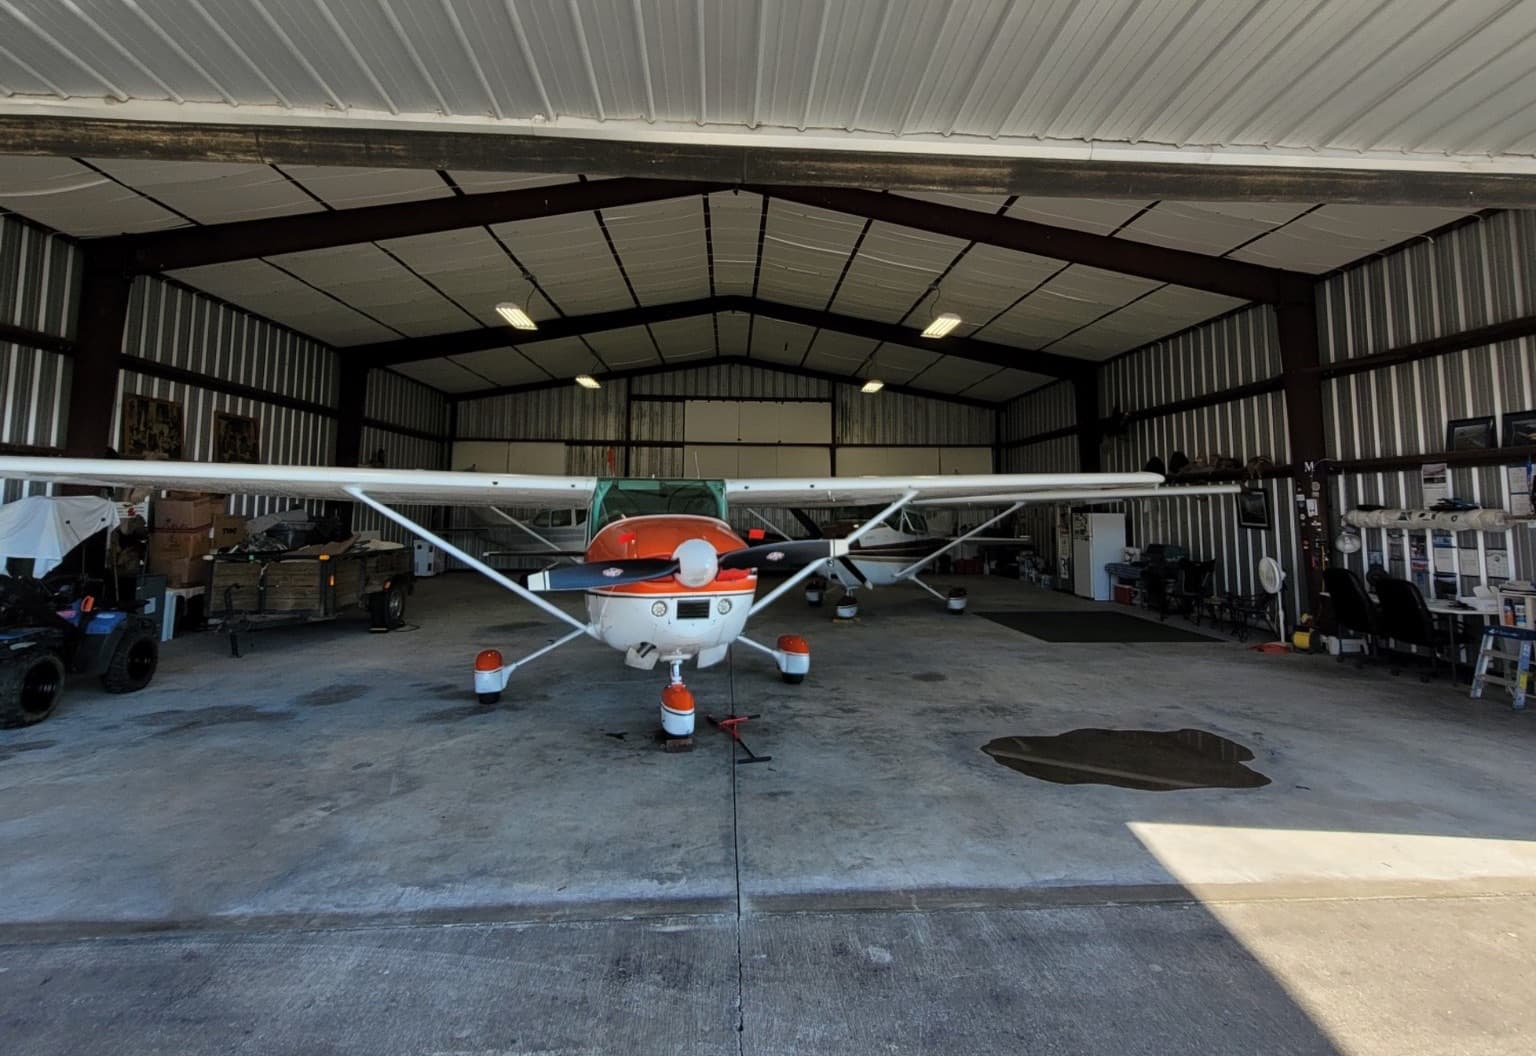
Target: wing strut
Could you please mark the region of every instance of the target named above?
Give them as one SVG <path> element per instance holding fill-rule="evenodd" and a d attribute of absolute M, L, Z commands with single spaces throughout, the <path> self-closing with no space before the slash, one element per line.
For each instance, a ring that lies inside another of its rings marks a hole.
<path fill-rule="evenodd" d="M 844 539 L 828 540 L 828 559 L 845 556 L 854 543 L 912 501 L 920 493 L 915 489 L 910 489 L 876 515 L 866 521 Z M 789 590 L 815 573 L 821 566 L 822 562 L 813 560 L 766 595 L 755 602 L 748 615 L 755 615 Z"/>
<path fill-rule="evenodd" d="M 566 553 L 547 538 L 539 533 L 523 521 L 514 517 L 497 507 L 489 507 L 490 512 L 499 517 L 547 547 L 552 554 L 558 555 L 560 560 L 576 562 L 576 558 Z"/>
<path fill-rule="evenodd" d="M 902 569 L 895 574 L 897 581 L 913 575 L 917 570 L 927 565 L 944 553 L 963 543 L 1027 504 L 1023 501 L 1017 501 L 1001 513 L 977 526 L 964 534 L 951 540 L 944 546 L 927 555 L 918 561 Z"/>
<path fill-rule="evenodd" d="M 585 634 L 594 635 L 593 628 L 528 590 L 489 565 L 452 544 L 390 507 L 372 498 L 362 489 L 356 486 L 346 486 L 345 491 L 386 518 L 431 543 L 529 603 Z"/>

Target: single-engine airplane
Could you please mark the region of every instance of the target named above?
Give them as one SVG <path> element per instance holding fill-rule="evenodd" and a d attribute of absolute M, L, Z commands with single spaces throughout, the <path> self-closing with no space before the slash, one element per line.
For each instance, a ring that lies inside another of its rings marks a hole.
<path fill-rule="evenodd" d="M 692 658 L 703 668 L 722 661 L 731 645 L 738 642 L 770 657 L 785 680 L 799 683 L 810 669 L 810 649 L 802 637 L 785 634 L 771 647 L 745 635 L 747 620 L 910 505 L 1009 504 L 1008 513 L 1031 501 L 1060 501 L 1159 494 L 1160 475 L 1143 472 L 776 479 L 682 480 L 547 476 L 366 468 L 0 456 L 0 478 L 86 486 L 194 490 L 362 503 L 572 629 L 566 635 L 510 663 L 495 649 L 482 649 L 474 660 L 473 686 L 482 703 L 495 703 L 517 669 L 581 637 L 594 638 L 625 654 L 626 664 L 644 669 L 666 662 L 671 676 L 661 695 L 661 724 L 666 737 L 689 744 L 694 728 L 694 701 L 682 678 L 682 666 Z M 583 561 L 554 566 L 519 583 L 394 508 L 409 504 L 559 509 L 587 505 L 590 539 Z M 763 507 L 813 508 L 884 503 L 880 510 L 841 538 L 747 544 L 725 520 L 731 501 Z M 546 591 L 583 591 L 588 615 L 584 621 L 543 598 Z M 800 568 L 758 598 L 757 570 L 800 563 Z"/>
<path fill-rule="evenodd" d="M 1004 507 L 955 536 L 933 534 L 920 507 L 954 507 L 962 504 L 953 499 L 920 499 L 876 526 L 851 545 L 847 554 L 822 561 L 822 574 L 843 590 L 836 608 L 841 619 L 857 614 L 857 589 L 911 583 L 944 602 L 948 612 L 958 614 L 966 610 L 965 591 L 953 590 L 943 595 L 918 576 L 943 555 L 965 544 L 1018 544 L 1023 540 L 982 534 L 1026 505 L 1057 502 L 1087 505 L 1129 500 L 1237 494 L 1243 490 L 1238 484 L 1194 486 L 1105 488 L 1086 494 L 1080 490 L 1045 491 L 986 497 L 989 508 Z M 803 508 L 790 511 L 813 535 L 828 539 L 842 538 L 877 514 L 873 507 L 840 512 L 829 522 L 817 523 Z M 765 524 L 771 522 L 749 510 Z"/>

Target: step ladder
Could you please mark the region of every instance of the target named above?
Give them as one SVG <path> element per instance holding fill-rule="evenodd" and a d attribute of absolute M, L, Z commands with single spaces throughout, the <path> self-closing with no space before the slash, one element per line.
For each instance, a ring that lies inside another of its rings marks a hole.
<path fill-rule="evenodd" d="M 1470 694 L 1471 699 L 1479 699 L 1487 682 L 1509 687 L 1513 695 L 1513 709 L 1524 709 L 1527 692 L 1532 682 L 1532 660 L 1536 645 L 1536 629 L 1501 626 L 1487 626 L 1484 631 Z M 1502 650 L 1498 643 L 1505 640 L 1519 642 L 1518 653 L 1513 655 Z M 1490 662 L 1497 659 L 1506 664 L 1501 676 L 1488 674 Z M 1515 663 L 1515 671 L 1511 673 L 1508 664 Z"/>

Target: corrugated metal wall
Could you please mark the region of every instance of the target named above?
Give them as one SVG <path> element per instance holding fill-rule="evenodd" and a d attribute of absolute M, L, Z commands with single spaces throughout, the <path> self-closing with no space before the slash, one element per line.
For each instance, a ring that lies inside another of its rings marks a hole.
<path fill-rule="evenodd" d="M 1330 278 L 1320 287 L 1324 359 L 1336 362 L 1451 333 L 1530 315 L 1536 310 L 1536 212 L 1502 212 Z M 1343 460 L 1425 452 L 1427 462 L 1446 447 L 1448 421 L 1491 415 L 1501 431 L 1503 414 L 1536 408 L 1536 341 L 1528 338 L 1462 351 L 1325 382 L 1325 419 L 1330 453 Z M 1416 470 L 1343 475 L 1334 482 L 1334 503 L 1340 512 L 1364 502 L 1415 509 L 1423 504 L 1422 474 Z M 1459 533 L 1455 548 L 1475 555 L 1479 576 L 1457 576 L 1460 593 L 1486 578 L 1490 551 L 1507 551 L 1516 578 L 1536 577 L 1536 531 L 1524 527 L 1501 533 Z M 1502 467 L 1453 469 L 1449 476 L 1451 495 L 1491 506 L 1508 506 L 1511 493 Z M 1334 558 L 1362 572 L 1377 558 L 1395 575 L 1413 574 L 1404 539 L 1373 529 L 1364 533 L 1365 548 L 1358 554 Z"/>
<path fill-rule="evenodd" d="M 1075 397 L 1072 384 L 1067 381 L 1059 381 L 1028 392 L 1008 402 L 1003 412 L 1002 438 L 1005 443 L 1076 425 Z M 1075 469 L 1077 465 L 1075 447 L 1070 465 L 1061 468 Z"/>
<path fill-rule="evenodd" d="M 13 217 L 0 215 L 0 321 L 55 337 L 73 338 L 77 311 L 80 263 L 78 250 L 67 240 Z M 0 444 L 47 448 L 64 444 L 71 364 L 68 356 L 27 345 L 0 341 Z M 48 490 L 48 486 L 0 480 L 0 502 Z"/>
<path fill-rule="evenodd" d="M 1277 376 L 1281 370 L 1277 321 L 1274 310 L 1268 306 L 1257 306 L 1222 317 L 1107 362 L 1099 371 L 1099 412 L 1107 416 L 1115 407 L 1128 412 L 1213 393 Z"/>
<path fill-rule="evenodd" d="M 447 396 L 439 391 L 391 370 L 376 369 L 369 371 L 364 415 L 370 419 L 446 438 L 449 432 L 450 406 Z M 447 468 L 443 465 L 424 465 L 412 468 Z"/>
<path fill-rule="evenodd" d="M 1267 306 L 1258 306 L 1216 320 L 1106 363 L 1099 372 L 1100 412 L 1142 410 L 1274 377 L 1281 370 L 1275 313 Z M 1257 567 L 1260 557 L 1274 556 L 1289 573 L 1285 596 L 1288 621 L 1304 606 L 1301 555 L 1288 478 L 1264 481 L 1270 499 L 1272 528 L 1264 531 L 1239 526 L 1235 497 L 1127 502 L 1129 544 L 1174 543 L 1185 546 L 1195 559 L 1216 560 L 1218 592 L 1257 593 Z M 1125 435 L 1106 439 L 1100 451 L 1104 471 L 1140 471 L 1154 455 L 1167 464 L 1175 451 L 1191 459 L 1224 455 L 1244 463 L 1259 455 L 1281 465 L 1290 460 L 1283 393 L 1273 393 L 1132 422 Z"/>
<path fill-rule="evenodd" d="M 672 396 L 719 399 L 830 399 L 830 384 L 825 381 L 742 364 L 703 365 L 696 369 L 632 378 L 631 390 L 635 396 Z"/>
<path fill-rule="evenodd" d="M 587 390 L 574 385 L 492 398 L 462 401 L 458 407 L 457 439 L 578 440 L 610 440 L 623 438 L 625 431 L 625 406 L 630 385 L 618 380 L 595 390 Z"/>
<path fill-rule="evenodd" d="M 835 438 L 839 444 L 867 444 L 888 445 L 941 444 L 959 446 L 992 446 L 996 438 L 996 411 L 904 394 L 884 392 L 871 396 L 863 393 L 855 385 L 834 385 L 836 408 Z"/>
<path fill-rule="evenodd" d="M 152 278 L 138 278 L 133 285 L 125 330 L 125 354 L 325 406 L 334 406 L 337 380 L 336 354 L 327 346 L 182 286 Z M 261 459 L 275 464 L 324 465 L 333 463 L 336 427 L 334 417 L 219 392 L 213 389 L 123 369 L 119 391 L 172 400 L 182 405 L 184 427 L 183 456 L 190 461 L 212 461 L 214 413 L 220 411 L 257 418 Z M 269 496 L 231 496 L 229 510 L 248 517 L 291 507 L 292 500 Z M 110 435 L 121 435 L 121 403 L 119 399 Z"/>

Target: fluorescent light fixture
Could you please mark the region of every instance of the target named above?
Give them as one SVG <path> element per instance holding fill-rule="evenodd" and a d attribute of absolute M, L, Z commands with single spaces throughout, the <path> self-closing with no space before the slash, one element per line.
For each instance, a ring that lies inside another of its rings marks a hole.
<path fill-rule="evenodd" d="M 581 374 L 574 378 L 575 382 L 580 386 L 587 389 L 600 389 L 601 383 L 589 374 Z"/>
<path fill-rule="evenodd" d="M 526 312 L 523 308 L 511 302 L 501 302 L 495 306 L 496 312 L 510 325 L 516 329 L 530 331 L 537 330 L 537 325 Z"/>
<path fill-rule="evenodd" d="M 861 386 L 861 392 L 867 394 L 871 394 L 879 392 L 884 386 L 884 381 L 876 379 L 869 379 Z"/>
<path fill-rule="evenodd" d="M 953 313 L 944 313 L 935 317 L 929 325 L 921 332 L 921 336 L 927 338 L 943 338 L 962 322 L 961 318 Z"/>

